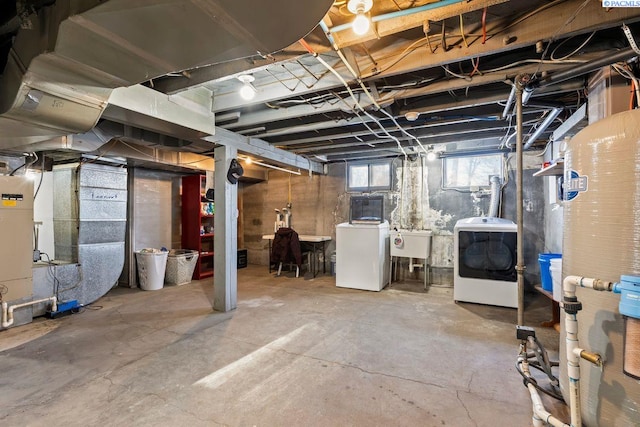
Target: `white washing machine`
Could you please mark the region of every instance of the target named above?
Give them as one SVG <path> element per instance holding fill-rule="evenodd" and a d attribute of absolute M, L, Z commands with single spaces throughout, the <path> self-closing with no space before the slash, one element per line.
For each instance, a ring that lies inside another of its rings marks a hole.
<path fill-rule="evenodd" d="M 454 301 L 461 301 L 516 308 L 518 304 L 518 293 L 516 267 L 517 226 L 512 221 L 500 218 L 490 217 L 477 217 L 459 220 L 454 227 Z"/>
<path fill-rule="evenodd" d="M 336 226 L 336 286 L 341 287 L 374 291 L 380 291 L 386 286 L 389 275 L 389 228 L 388 221 L 378 224 L 357 224 L 343 223 Z"/>

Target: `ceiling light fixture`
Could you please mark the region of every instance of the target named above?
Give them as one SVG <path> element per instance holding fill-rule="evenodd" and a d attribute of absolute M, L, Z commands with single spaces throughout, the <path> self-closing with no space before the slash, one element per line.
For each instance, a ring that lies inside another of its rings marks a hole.
<path fill-rule="evenodd" d="M 352 23 L 352 28 L 354 32 L 358 35 L 362 35 L 366 34 L 369 30 L 370 24 L 370 19 L 365 15 L 372 8 L 373 0 L 349 0 L 347 7 L 350 12 L 356 15 L 355 19 Z"/>
<path fill-rule="evenodd" d="M 252 100 L 255 96 L 257 92 L 255 88 L 251 83 L 256 79 L 251 75 L 241 75 L 236 78 L 241 81 L 243 84 L 239 92 L 240 96 L 245 100 Z"/>
<path fill-rule="evenodd" d="M 289 173 L 295 175 L 301 175 L 301 174 L 300 170 L 296 171 L 276 166 L 266 163 L 257 160 L 251 159 L 251 162 L 246 161 L 249 160 L 249 156 L 245 155 L 238 155 L 238 158 L 244 160 L 246 164 L 250 164 L 249 163 L 276 170 L 277 170 Z"/>
<path fill-rule="evenodd" d="M 427 161 L 433 161 L 437 159 L 438 155 L 433 151 L 428 151 L 427 155 L 426 156 Z"/>
<path fill-rule="evenodd" d="M 407 121 L 416 121 L 418 118 L 420 114 L 420 112 L 413 111 L 409 111 L 404 114 Z"/>

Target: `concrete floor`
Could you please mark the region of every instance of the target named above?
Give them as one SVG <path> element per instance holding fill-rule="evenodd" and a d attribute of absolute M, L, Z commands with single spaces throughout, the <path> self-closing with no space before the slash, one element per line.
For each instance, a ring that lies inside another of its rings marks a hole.
<path fill-rule="evenodd" d="M 239 271 L 238 309 L 229 313 L 211 312 L 212 279 L 150 292 L 117 288 L 80 314 L 54 320 L 38 319 L 32 324 L 0 332 L 0 424 L 4 426 L 208 426 L 221 425 L 244 426 L 384 426 L 399 425 L 434 426 L 530 426 L 531 406 L 527 392 L 514 367 L 518 346 L 515 335 L 516 310 L 452 302 L 452 289 L 434 288 L 422 293 L 420 281 L 386 289 L 379 293 L 336 288 L 331 276 L 320 276 L 315 279 L 268 275 L 266 267 L 252 266 Z M 528 295 L 527 323 L 537 325 L 551 316 L 547 300 L 537 295 Z M 552 328 L 536 328 L 544 343 L 557 352 L 558 335 Z M 558 405 L 545 398 L 547 409 L 562 410 Z"/>

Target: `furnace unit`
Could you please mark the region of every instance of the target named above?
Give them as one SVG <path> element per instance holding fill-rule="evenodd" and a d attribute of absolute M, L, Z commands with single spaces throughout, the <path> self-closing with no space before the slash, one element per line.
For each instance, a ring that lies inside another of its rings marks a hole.
<path fill-rule="evenodd" d="M 0 246 L 0 258 L 2 265 L 0 272 L 0 292 L 2 292 L 2 300 L 6 302 L 13 301 L 26 301 L 32 297 L 33 219 L 33 182 L 23 176 L 0 176 L 0 232 L 3 240 Z"/>

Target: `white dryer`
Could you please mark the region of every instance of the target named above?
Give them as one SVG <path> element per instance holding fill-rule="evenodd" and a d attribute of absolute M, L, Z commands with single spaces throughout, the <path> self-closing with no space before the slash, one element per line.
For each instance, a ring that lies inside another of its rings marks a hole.
<path fill-rule="evenodd" d="M 500 218 L 490 217 L 477 217 L 459 220 L 454 227 L 454 300 L 516 308 L 518 304 L 518 293 L 516 269 L 516 262 L 517 226 L 512 221 Z"/>

